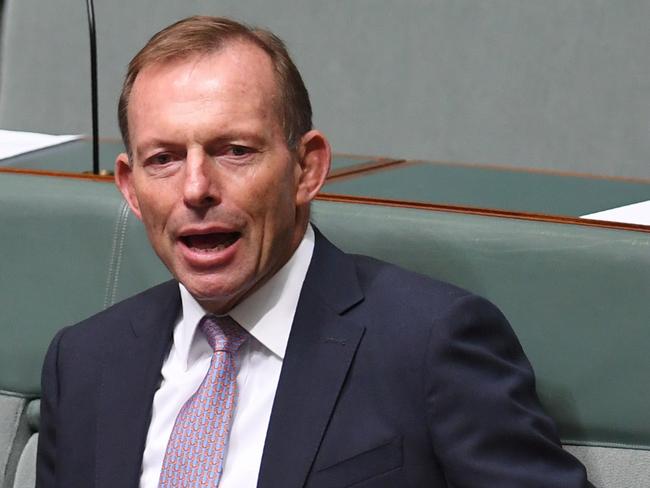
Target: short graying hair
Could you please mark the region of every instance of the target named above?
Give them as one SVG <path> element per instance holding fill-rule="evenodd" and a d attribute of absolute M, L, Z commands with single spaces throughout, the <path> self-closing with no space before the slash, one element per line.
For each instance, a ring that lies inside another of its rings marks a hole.
<path fill-rule="evenodd" d="M 267 30 L 251 27 L 227 18 L 207 16 L 193 16 L 174 23 L 154 35 L 129 63 L 118 105 L 118 120 L 123 141 L 128 153 L 131 154 L 128 120 L 128 104 L 133 85 L 140 71 L 147 66 L 176 60 L 197 54 L 208 54 L 219 51 L 229 42 L 236 41 L 250 42 L 260 48 L 269 55 L 276 75 L 279 94 L 278 106 L 287 144 L 291 149 L 295 149 L 301 136 L 312 129 L 312 109 L 307 89 L 282 40 Z"/>

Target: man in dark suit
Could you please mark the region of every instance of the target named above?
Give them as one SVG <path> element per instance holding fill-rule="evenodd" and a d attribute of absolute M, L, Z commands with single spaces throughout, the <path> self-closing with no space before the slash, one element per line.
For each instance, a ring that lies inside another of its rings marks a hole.
<path fill-rule="evenodd" d="M 309 224 L 309 204 L 322 186 L 330 165 L 330 147 L 324 135 L 311 127 L 311 110 L 307 92 L 281 41 L 269 33 L 220 18 L 194 17 L 174 24 L 152 38 L 130 64 L 120 101 L 120 124 L 127 152 L 116 159 L 116 181 L 134 213 L 143 221 L 153 248 L 176 279 L 152 288 L 56 335 L 44 364 L 37 481 L 39 487 L 219 486 L 223 488 L 378 487 L 589 487 L 583 467 L 561 448 L 552 421 L 542 412 L 535 393 L 533 373 L 509 325 L 494 305 L 465 291 L 365 257 L 344 255 Z M 226 331 L 231 323 L 245 344 L 235 351 L 214 346 L 204 325 L 207 321 Z M 208 441 L 217 445 L 210 456 L 194 458 L 192 429 L 209 437 L 213 419 L 221 434 Z M 206 390 L 208 396 L 227 400 L 190 422 L 186 419 Z M 189 478 L 198 472 L 215 476 L 206 486 Z"/>

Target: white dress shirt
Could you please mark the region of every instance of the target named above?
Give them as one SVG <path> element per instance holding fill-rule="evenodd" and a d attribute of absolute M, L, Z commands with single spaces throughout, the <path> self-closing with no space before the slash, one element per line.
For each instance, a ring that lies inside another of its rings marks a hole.
<path fill-rule="evenodd" d="M 237 378 L 237 402 L 231 430 L 220 488 L 252 488 L 256 486 L 267 429 L 290 331 L 300 293 L 314 249 L 314 232 L 309 224 L 301 244 L 287 263 L 261 287 L 230 311 L 229 315 L 251 334 L 236 354 Z M 140 488 L 157 488 L 166 447 L 176 418 L 182 406 L 198 388 L 209 368 L 212 351 L 204 335 L 196 327 L 206 312 L 181 284 L 180 284 L 182 312 L 174 328 L 172 346 L 161 370 L 162 382 L 154 397 L 152 415 L 143 456 Z"/>

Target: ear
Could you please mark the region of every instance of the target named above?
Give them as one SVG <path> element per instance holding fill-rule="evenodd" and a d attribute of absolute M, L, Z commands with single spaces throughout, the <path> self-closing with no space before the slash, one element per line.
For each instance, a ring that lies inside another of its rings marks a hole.
<path fill-rule="evenodd" d="M 298 150 L 300 171 L 298 182 L 296 197 L 296 205 L 302 205 L 307 204 L 313 200 L 322 187 L 329 172 L 331 161 L 331 149 L 328 141 L 324 134 L 316 130 L 311 130 L 302 136 Z"/>
<path fill-rule="evenodd" d="M 117 157 L 115 163 L 115 170 L 114 172 L 116 185 L 129 205 L 136 217 L 141 220 L 141 213 L 139 207 L 138 201 L 133 182 L 134 177 L 133 173 L 133 169 L 129 160 L 129 156 L 125 153 L 120 153 Z"/>

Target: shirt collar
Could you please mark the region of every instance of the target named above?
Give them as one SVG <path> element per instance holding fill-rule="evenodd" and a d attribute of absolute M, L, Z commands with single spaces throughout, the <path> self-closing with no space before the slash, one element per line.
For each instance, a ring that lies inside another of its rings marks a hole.
<path fill-rule="evenodd" d="M 243 327 L 258 341 L 280 358 L 284 358 L 290 332 L 303 283 L 313 254 L 315 238 L 312 226 L 309 224 L 301 242 L 289 261 L 262 286 L 229 311 L 229 315 Z M 183 285 L 179 283 L 182 306 L 182 317 L 179 324 L 179 329 L 174 335 L 175 348 L 187 358 L 200 319 L 207 313 Z"/>

